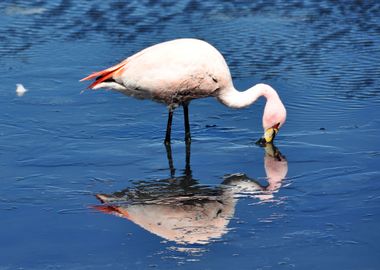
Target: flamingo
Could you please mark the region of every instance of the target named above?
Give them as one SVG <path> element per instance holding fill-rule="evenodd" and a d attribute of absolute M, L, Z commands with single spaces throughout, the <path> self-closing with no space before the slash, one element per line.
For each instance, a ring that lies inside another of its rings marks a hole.
<path fill-rule="evenodd" d="M 120 63 L 104 70 L 93 73 L 79 81 L 95 79 L 87 88 L 94 89 L 105 88 L 114 90 L 139 99 L 147 99 L 166 104 L 169 112 L 168 116 L 165 140 L 166 145 L 170 144 L 173 110 L 179 106 L 184 106 L 185 140 L 187 144 L 191 142 L 188 108 L 190 101 L 194 99 L 209 97 L 214 97 L 223 104 L 231 108 L 244 108 L 255 102 L 259 97 L 264 96 L 266 100 L 262 121 L 264 135 L 257 142 L 261 144 L 271 143 L 286 119 L 286 110 L 278 94 L 271 86 L 261 83 L 257 84 L 245 91 L 241 92 L 235 89 L 228 66 L 223 56 L 215 47 L 204 41 L 196 39 L 186 38 L 168 41 L 151 46 L 129 57 Z"/>

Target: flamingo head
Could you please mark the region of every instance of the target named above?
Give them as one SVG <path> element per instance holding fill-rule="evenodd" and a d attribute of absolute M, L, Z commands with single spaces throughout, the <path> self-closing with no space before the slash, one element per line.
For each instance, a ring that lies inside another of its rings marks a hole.
<path fill-rule="evenodd" d="M 263 117 L 263 123 L 264 135 L 256 142 L 264 147 L 267 143 L 272 143 L 276 135 L 278 134 L 279 130 L 286 121 L 286 111 L 285 107 L 281 101 L 278 96 L 268 100 L 265 107 Z"/>

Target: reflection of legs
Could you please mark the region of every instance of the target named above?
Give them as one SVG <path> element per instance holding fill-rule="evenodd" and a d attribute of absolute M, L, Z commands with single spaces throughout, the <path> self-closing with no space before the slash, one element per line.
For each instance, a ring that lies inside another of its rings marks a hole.
<path fill-rule="evenodd" d="M 173 163 L 172 153 L 171 144 L 169 143 L 167 144 L 165 144 L 166 149 L 167 153 L 168 162 L 169 164 L 170 174 L 171 178 L 174 178 L 175 176 L 175 169 Z"/>
<path fill-rule="evenodd" d="M 185 142 L 187 143 L 191 143 L 191 139 L 190 128 L 189 121 L 188 108 L 188 104 L 186 103 L 184 104 L 183 105 L 184 113 L 184 117 L 185 133 Z"/>
<path fill-rule="evenodd" d="M 185 177 L 191 179 L 192 175 L 191 174 L 190 160 L 191 148 L 191 144 L 187 142 L 186 143 L 186 156 L 185 163 L 186 161 L 185 168 Z M 175 170 L 173 161 L 171 144 L 169 143 L 170 144 L 165 144 L 167 155 L 168 162 L 169 164 L 170 174 L 171 178 L 175 178 Z"/>
<path fill-rule="evenodd" d="M 190 141 L 186 141 L 186 156 L 185 173 L 187 175 L 191 175 L 190 159 L 191 145 Z"/>
<path fill-rule="evenodd" d="M 169 108 L 169 112 L 168 117 L 166 133 L 165 142 L 164 140 L 165 145 L 169 145 L 171 140 L 171 129 L 173 113 L 173 109 L 171 108 Z"/>

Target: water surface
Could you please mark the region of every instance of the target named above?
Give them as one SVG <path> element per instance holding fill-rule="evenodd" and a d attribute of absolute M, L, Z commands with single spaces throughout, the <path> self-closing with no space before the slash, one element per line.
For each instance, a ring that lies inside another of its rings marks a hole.
<path fill-rule="evenodd" d="M 379 254 L 380 150 L 379 140 L 380 79 L 380 4 L 375 1 L 254 1 L 179 1 L 175 3 L 164 1 L 101 1 L 81 2 L 63 1 L 16 1 L 0 3 L 0 113 L 0 165 L 1 169 L 0 208 L 2 219 L 0 237 L 0 269 L 191 269 L 223 269 L 235 267 L 246 269 L 376 269 L 380 266 Z M 265 82 L 277 89 L 288 110 L 288 119 L 277 138 L 276 146 L 282 158 L 253 144 L 261 134 L 261 118 L 264 101 L 243 110 L 228 109 L 213 99 L 196 100 L 190 106 L 192 138 L 191 156 L 185 154 L 182 109 L 175 110 L 170 160 L 163 144 L 167 113 L 165 106 L 148 101 L 135 100 L 110 91 L 82 91 L 86 86 L 77 81 L 93 71 L 107 67 L 151 44 L 180 37 L 194 37 L 207 40 L 221 51 L 229 64 L 236 88 L 243 90 L 258 82 Z M 183 226 L 178 230 L 187 235 L 204 230 L 201 239 L 169 236 L 143 224 L 127 218 L 114 209 L 133 207 L 140 210 L 147 206 L 161 218 L 177 216 L 177 221 L 198 217 L 198 228 Z M 20 97 L 15 93 L 17 83 L 23 84 L 28 91 Z M 97 199 L 96 194 L 106 194 L 115 200 L 103 203 Z M 166 205 L 177 205 L 177 210 L 165 214 Z M 214 234 L 209 237 L 210 226 L 215 226 Z"/>

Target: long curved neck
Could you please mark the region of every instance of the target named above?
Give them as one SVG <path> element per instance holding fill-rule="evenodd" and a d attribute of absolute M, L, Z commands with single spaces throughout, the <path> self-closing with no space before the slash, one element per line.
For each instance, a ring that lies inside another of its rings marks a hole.
<path fill-rule="evenodd" d="M 219 94 L 218 100 L 225 105 L 232 108 L 243 108 L 248 106 L 255 102 L 259 97 L 264 96 L 268 101 L 272 99 L 279 99 L 277 92 L 269 85 L 260 83 L 253 86 L 245 91 L 241 92 L 235 89 L 232 85 Z"/>

